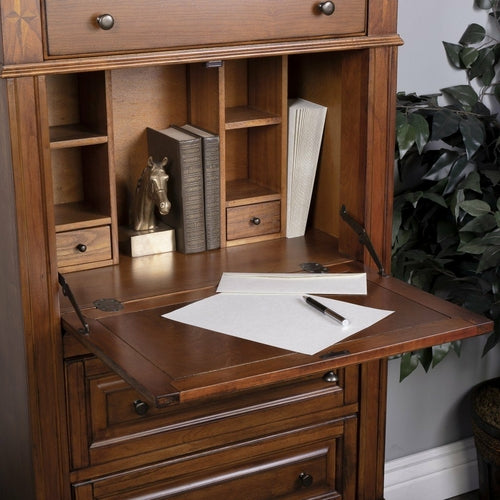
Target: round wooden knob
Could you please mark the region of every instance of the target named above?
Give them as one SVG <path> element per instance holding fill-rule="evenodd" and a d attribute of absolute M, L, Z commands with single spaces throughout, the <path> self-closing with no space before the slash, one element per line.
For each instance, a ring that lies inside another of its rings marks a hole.
<path fill-rule="evenodd" d="M 255 225 L 259 225 L 261 223 L 261 219 L 257 217 L 253 217 L 249 220 Z"/>
<path fill-rule="evenodd" d="M 81 243 L 77 245 L 76 248 L 79 252 L 83 253 L 87 251 L 87 246 L 85 244 Z"/>
<path fill-rule="evenodd" d="M 97 23 L 100 28 L 104 30 L 109 30 L 113 28 L 115 21 L 112 15 L 108 14 L 103 14 L 97 17 Z"/>
<path fill-rule="evenodd" d="M 326 15 L 328 16 L 332 15 L 335 9 L 335 6 L 333 2 L 329 1 L 325 2 L 322 2 L 318 4 L 319 9 L 321 13 Z"/>
<path fill-rule="evenodd" d="M 148 412 L 149 408 L 149 405 L 145 402 L 141 400 L 135 400 L 133 403 L 134 408 L 135 412 L 139 415 L 144 415 Z"/>
<path fill-rule="evenodd" d="M 312 485 L 313 481 L 313 477 L 309 474 L 302 472 L 299 476 L 299 481 L 302 487 L 308 487 Z"/>

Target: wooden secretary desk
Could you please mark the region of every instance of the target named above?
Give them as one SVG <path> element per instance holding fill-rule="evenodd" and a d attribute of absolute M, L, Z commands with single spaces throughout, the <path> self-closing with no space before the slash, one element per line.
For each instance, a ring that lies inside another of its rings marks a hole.
<path fill-rule="evenodd" d="M 1 487 L 7 499 L 259 499 L 270 498 L 372 500 L 383 497 L 383 477 L 387 357 L 404 351 L 485 333 L 492 325 L 485 319 L 378 273 L 374 261 L 339 213 L 342 205 L 366 229 L 386 270 L 390 264 L 396 53 L 401 42 L 396 32 L 397 0 L 292 0 L 282 3 L 259 0 L 141 1 L 1 0 L 0 175 L 1 245 L 0 388 L 4 406 L 1 416 Z M 312 357 L 166 321 L 160 315 L 175 306 L 213 294 L 223 271 L 264 272 L 300 272 L 302 262 L 319 263 L 334 272 L 366 270 L 369 294 L 344 299 L 396 312 L 381 322 Z M 147 158 L 146 127 L 162 128 L 187 122 L 209 129 L 220 136 L 221 249 L 189 255 L 174 252 L 132 259 L 119 253 L 119 227 L 127 224 L 131 193 Z M 287 99 L 300 96 L 329 108 L 309 223 L 305 237 L 285 239 L 286 207 Z M 87 333 L 59 283 L 59 272 L 70 287 L 89 329 Z M 248 222 L 257 216 L 263 224 Z"/>

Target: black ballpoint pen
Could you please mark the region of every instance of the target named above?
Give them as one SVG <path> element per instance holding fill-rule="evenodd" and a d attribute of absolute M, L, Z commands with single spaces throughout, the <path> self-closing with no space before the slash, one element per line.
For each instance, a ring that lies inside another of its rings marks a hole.
<path fill-rule="evenodd" d="M 308 305 L 309 304 L 320 312 L 330 317 L 335 320 L 343 326 L 349 326 L 349 320 L 327 307 L 317 301 L 313 298 L 308 296 L 302 296 Z"/>

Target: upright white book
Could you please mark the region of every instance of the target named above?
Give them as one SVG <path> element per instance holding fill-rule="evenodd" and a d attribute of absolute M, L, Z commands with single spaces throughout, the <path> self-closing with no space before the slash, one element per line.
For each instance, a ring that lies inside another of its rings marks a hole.
<path fill-rule="evenodd" d="M 327 109 L 324 106 L 299 98 L 289 100 L 288 127 L 288 157 L 287 192 L 287 220 L 286 233 L 287 239 L 304 235 L 309 211 L 314 183 L 322 141 Z"/>

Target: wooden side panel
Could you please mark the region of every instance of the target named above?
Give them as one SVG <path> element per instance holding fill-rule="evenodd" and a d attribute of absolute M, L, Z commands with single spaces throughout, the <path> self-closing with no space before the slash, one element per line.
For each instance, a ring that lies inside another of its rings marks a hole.
<path fill-rule="evenodd" d="M 396 91 L 396 71 L 397 49 L 393 47 L 370 51 L 367 126 L 366 192 L 365 221 L 365 227 L 387 273 L 390 269 L 392 232 L 394 155 Z M 365 249 L 364 263 L 376 267 Z"/>
<path fill-rule="evenodd" d="M 1 30 L 3 42 L 3 64 L 42 62 L 43 58 L 40 7 L 40 0 L 5 0 L 1 2 Z"/>
<path fill-rule="evenodd" d="M 343 63 L 342 138 L 341 203 L 345 205 L 349 213 L 364 226 L 387 273 L 390 269 L 391 253 L 395 116 L 396 69 L 397 49 L 392 46 L 359 52 L 359 56 L 346 58 Z M 376 267 L 368 252 L 360 246 L 357 235 L 346 223 L 340 223 L 340 233 L 339 250 L 348 255 L 353 255 L 375 269 Z"/>
<path fill-rule="evenodd" d="M 368 30 L 367 28 L 368 35 L 395 33 L 397 28 L 397 6 L 398 0 L 370 0 L 369 4 L 368 21 Z"/>
<path fill-rule="evenodd" d="M 2 487 L 2 495 L 11 498 L 32 498 L 34 494 L 31 453 L 31 439 L 26 378 L 26 356 L 23 332 L 23 324 L 19 277 L 19 261 L 17 251 L 17 236 L 15 223 L 16 219 L 9 131 L 6 95 L 6 82 L 0 79 L 0 183 L 2 191 L 0 198 L 0 257 L 0 273 L 2 285 L 0 287 L 0 329 L 2 340 L 2 346 L 0 350 L 0 397 L 7 406 L 0 414 L 0 447 L 3 451 L 0 455 L 0 483 Z"/>
<path fill-rule="evenodd" d="M 378 500 L 383 498 L 383 490 L 385 439 L 386 393 L 387 371 L 387 360 L 374 361 L 361 365 L 361 381 L 358 454 L 358 489 L 357 500 Z"/>
<path fill-rule="evenodd" d="M 362 51 L 344 58 L 341 65 L 342 83 L 341 122 L 341 166 L 339 182 L 340 186 L 340 202 L 355 219 L 364 225 L 364 216 L 366 204 L 365 182 L 367 153 L 366 120 L 366 112 L 368 105 L 367 83 L 368 77 L 368 51 Z M 363 259 L 362 249 L 357 236 L 347 224 L 341 221 L 339 225 L 339 251 L 356 259 L 362 261 Z"/>
<path fill-rule="evenodd" d="M 67 498 L 68 488 L 66 430 L 64 419 L 62 358 L 62 341 L 58 315 L 57 296 L 58 288 L 55 270 L 55 244 L 53 232 L 46 228 L 53 228 L 52 200 L 47 200 L 46 193 L 51 193 L 50 178 L 43 169 L 47 154 L 42 144 L 48 145 L 48 137 L 40 137 L 41 123 L 46 124 L 46 118 L 35 111 L 40 109 L 40 99 L 44 99 L 43 79 L 21 78 L 8 81 L 9 111 L 11 126 L 11 139 L 17 218 L 18 242 L 20 266 L 20 285 L 22 306 L 24 313 L 24 333 L 26 345 L 27 380 L 33 445 L 34 479 L 37 499 Z"/>

